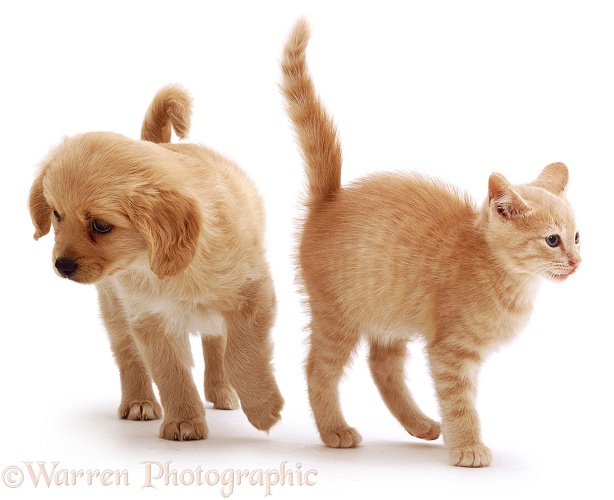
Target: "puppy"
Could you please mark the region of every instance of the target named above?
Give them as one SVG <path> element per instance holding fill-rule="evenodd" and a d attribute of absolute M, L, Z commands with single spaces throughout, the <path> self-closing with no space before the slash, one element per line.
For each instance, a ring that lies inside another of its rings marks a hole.
<path fill-rule="evenodd" d="M 283 401 L 271 368 L 272 345 L 269 334 L 275 316 L 276 300 L 264 248 L 264 205 L 254 185 L 234 163 L 202 145 L 170 144 L 171 128 L 183 139 L 190 129 L 191 100 L 185 89 L 170 85 L 158 91 L 145 116 L 139 142 L 114 133 L 92 132 L 68 138 L 49 153 L 31 187 L 29 206 L 37 240 L 53 228 L 56 237 L 51 259 L 56 273 L 65 279 L 97 286 L 102 315 L 120 373 L 122 393 L 119 416 L 131 420 L 159 419 L 163 413 L 152 389 L 152 379 L 157 384 L 164 413 L 159 437 L 172 440 L 194 440 L 207 438 L 205 410 L 190 372 L 192 361 L 188 333 L 201 334 L 205 360 L 205 397 L 219 409 L 237 409 L 239 402 L 251 425 L 267 432 L 280 418 Z"/>

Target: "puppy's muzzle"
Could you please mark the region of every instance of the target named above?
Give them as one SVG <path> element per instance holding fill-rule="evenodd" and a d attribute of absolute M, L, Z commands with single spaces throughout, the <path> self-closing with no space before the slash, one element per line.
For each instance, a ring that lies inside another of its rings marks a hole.
<path fill-rule="evenodd" d="M 71 259 L 65 258 L 58 258 L 55 262 L 55 267 L 60 274 L 62 276 L 66 278 L 70 278 L 76 273 L 78 266 L 77 262 Z"/>

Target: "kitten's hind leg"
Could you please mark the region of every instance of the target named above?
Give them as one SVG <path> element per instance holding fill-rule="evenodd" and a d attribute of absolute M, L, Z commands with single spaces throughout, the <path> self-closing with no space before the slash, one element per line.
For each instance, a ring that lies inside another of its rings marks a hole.
<path fill-rule="evenodd" d="M 326 446 L 334 448 L 352 448 L 358 446 L 361 440 L 360 434 L 346 422 L 341 411 L 339 399 L 338 385 L 344 369 L 358 342 L 360 336 L 355 332 L 340 332 L 338 326 L 331 322 L 323 321 L 314 317 L 311 326 L 310 350 L 306 368 L 308 385 L 309 399 L 318 430 L 322 440 Z"/>
<path fill-rule="evenodd" d="M 440 425 L 425 415 L 415 402 L 405 383 L 404 364 L 406 357 L 406 346 L 404 341 L 395 341 L 384 343 L 371 340 L 370 344 L 369 363 L 372 375 L 383 399 L 390 411 L 406 430 L 415 437 L 427 440 L 436 440 L 440 434 Z"/>

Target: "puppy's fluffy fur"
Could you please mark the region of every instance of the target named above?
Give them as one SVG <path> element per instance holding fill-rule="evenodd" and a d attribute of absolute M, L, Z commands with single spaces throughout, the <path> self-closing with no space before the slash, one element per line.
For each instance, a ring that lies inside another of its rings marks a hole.
<path fill-rule="evenodd" d="M 250 422 L 258 429 L 267 431 L 279 420 L 283 402 L 271 368 L 272 349 L 269 333 L 274 318 L 276 301 L 263 243 L 265 218 L 262 201 L 254 185 L 234 163 L 205 147 L 189 144 L 169 144 L 172 127 L 181 139 L 190 128 L 191 100 L 185 89 L 169 85 L 158 92 L 146 113 L 139 142 L 117 134 L 93 132 L 66 139 L 47 156 L 31 188 L 29 203 L 36 239 L 48 233 L 52 225 L 56 236 L 52 259 L 57 274 L 77 282 L 97 285 L 102 315 L 120 371 L 122 394 L 119 417 L 137 421 L 160 418 L 161 410 L 152 389 L 152 378 L 159 390 L 165 416 L 159 434 L 164 439 L 185 440 L 201 439 L 208 436 L 203 407 L 189 369 L 192 363 L 188 333 L 201 333 L 205 357 L 205 396 L 216 408 L 233 409 L 240 403 Z"/>

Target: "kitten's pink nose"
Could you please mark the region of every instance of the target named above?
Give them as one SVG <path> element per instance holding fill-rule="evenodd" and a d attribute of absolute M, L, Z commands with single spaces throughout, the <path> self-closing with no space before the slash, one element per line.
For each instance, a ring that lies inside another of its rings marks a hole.
<path fill-rule="evenodd" d="M 573 268 L 572 273 L 576 271 L 582 260 L 582 259 L 579 255 L 572 258 L 569 258 L 568 263 L 572 268 Z"/>

